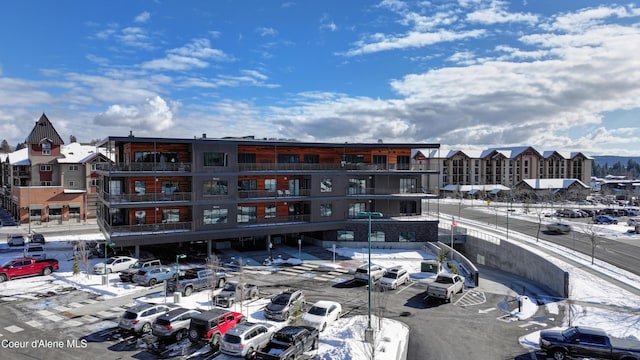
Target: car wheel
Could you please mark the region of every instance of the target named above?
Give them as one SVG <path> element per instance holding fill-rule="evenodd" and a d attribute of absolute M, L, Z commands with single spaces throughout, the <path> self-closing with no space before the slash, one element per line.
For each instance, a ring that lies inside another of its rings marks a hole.
<path fill-rule="evenodd" d="M 559 349 L 552 351 L 552 356 L 554 360 L 564 360 L 566 359 L 566 355 L 564 351 Z"/>
<path fill-rule="evenodd" d="M 254 300 L 258 298 L 258 293 L 259 292 L 255 291 L 251 293 L 250 298 L 250 299 Z"/>
<path fill-rule="evenodd" d="M 199 338 L 199 333 L 197 329 L 193 328 L 194 329 L 190 329 L 188 333 L 189 340 L 194 343 L 198 342 Z"/>
<path fill-rule="evenodd" d="M 142 328 L 141 331 L 142 334 L 146 334 L 150 332 L 151 330 L 151 325 L 149 323 L 145 323 Z"/>
<path fill-rule="evenodd" d="M 112 269 L 111 268 L 107 268 L 109 269 L 107 270 L 110 275 L 112 273 Z"/>
<path fill-rule="evenodd" d="M 245 356 L 246 359 L 249 360 L 254 358 L 254 350 L 253 348 L 249 348 Z"/>
<path fill-rule="evenodd" d="M 324 323 L 321 325 L 320 332 L 322 332 L 326 329 L 327 325 L 328 324 Z"/>
<path fill-rule="evenodd" d="M 176 342 L 178 342 L 182 340 L 184 336 L 184 331 L 186 330 L 180 330 L 176 332 L 175 336 Z"/>
<path fill-rule="evenodd" d="M 193 292 L 193 290 L 191 286 L 189 286 L 184 289 L 184 294 L 182 294 L 186 297 L 190 296 Z"/>
<path fill-rule="evenodd" d="M 289 312 L 284 312 L 283 315 L 283 319 L 286 320 L 289 318 Z"/>
<path fill-rule="evenodd" d="M 157 280 L 153 278 L 149 280 L 149 286 L 153 286 L 156 285 L 157 281 Z"/>
<path fill-rule="evenodd" d="M 228 299 L 227 307 L 230 308 L 233 306 L 234 302 L 234 301 L 230 299 L 229 301 Z"/>
<path fill-rule="evenodd" d="M 52 271 L 50 267 L 46 267 L 42 270 L 42 274 L 45 276 L 49 275 L 53 272 Z"/>
<path fill-rule="evenodd" d="M 0 277 L 0 283 L 1 283 L 7 280 L 7 276 L 5 274 L 1 274 Z"/>
<path fill-rule="evenodd" d="M 312 350 L 317 350 L 318 348 L 318 338 L 316 337 L 313 342 L 312 346 Z"/>
<path fill-rule="evenodd" d="M 219 348 L 221 339 L 221 335 L 217 333 L 213 335 L 210 342 L 210 347 L 215 351 L 217 351 Z"/>

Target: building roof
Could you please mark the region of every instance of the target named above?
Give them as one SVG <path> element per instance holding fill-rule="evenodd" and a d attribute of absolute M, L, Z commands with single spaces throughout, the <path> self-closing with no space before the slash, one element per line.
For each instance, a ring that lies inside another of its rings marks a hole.
<path fill-rule="evenodd" d="M 51 144 L 58 145 L 64 144 L 64 142 L 58 133 L 44 113 L 43 113 L 28 136 L 25 141 L 28 144 L 40 144 L 44 139 L 48 140 Z"/>
<path fill-rule="evenodd" d="M 531 188 L 536 190 L 553 189 L 565 189 L 576 183 L 580 186 L 587 188 L 591 188 L 585 184 L 577 179 L 526 179 L 521 181 L 527 184 Z"/>
<path fill-rule="evenodd" d="M 61 155 L 63 155 L 55 160 L 59 163 L 74 164 L 81 163 L 85 163 L 100 155 L 108 157 L 104 154 L 96 152 L 96 147 L 92 145 L 83 145 L 79 143 L 72 143 L 70 144 L 61 146 Z M 9 162 L 12 165 L 31 165 L 28 154 L 29 148 L 24 148 L 8 154 Z"/>
<path fill-rule="evenodd" d="M 29 149 L 27 148 L 22 148 L 22 149 L 14 151 L 14 152 L 8 154 L 8 160 L 10 165 L 22 166 L 31 164 L 29 158 L 28 153 Z"/>

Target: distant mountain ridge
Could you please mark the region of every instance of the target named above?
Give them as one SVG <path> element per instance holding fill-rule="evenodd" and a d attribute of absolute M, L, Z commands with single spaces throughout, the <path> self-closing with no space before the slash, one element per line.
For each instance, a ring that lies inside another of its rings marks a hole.
<path fill-rule="evenodd" d="M 598 165 L 602 166 L 606 164 L 607 166 L 611 166 L 619 162 L 625 166 L 629 160 L 634 160 L 636 162 L 640 163 L 640 156 L 624 156 L 602 155 L 595 155 L 591 156 L 594 160 L 594 165 Z"/>

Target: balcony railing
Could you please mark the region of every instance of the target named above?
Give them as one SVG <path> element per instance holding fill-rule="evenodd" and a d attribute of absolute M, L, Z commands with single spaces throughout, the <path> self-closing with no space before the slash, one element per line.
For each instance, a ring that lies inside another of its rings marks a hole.
<path fill-rule="evenodd" d="M 117 164 L 105 163 L 97 164 L 97 169 L 101 170 L 112 171 L 135 172 L 167 171 L 174 172 L 191 172 L 191 163 L 170 163 L 172 162 L 163 163 L 135 162 L 131 163 L 115 163 Z"/>
<path fill-rule="evenodd" d="M 159 223 L 149 224 L 123 225 L 111 225 L 99 219 L 100 224 L 109 234 L 119 234 L 136 233 L 140 234 L 145 233 L 171 232 L 176 231 L 191 231 L 192 227 L 192 222 Z"/>
<path fill-rule="evenodd" d="M 288 190 L 269 191 L 255 190 L 239 190 L 238 193 L 239 198 L 269 198 L 278 197 L 301 196 L 310 196 L 310 189 L 299 189 L 298 191 L 293 193 Z"/>
<path fill-rule="evenodd" d="M 128 202 L 145 202 L 168 201 L 190 201 L 192 198 L 192 192 L 174 192 L 170 194 L 162 193 L 129 194 L 121 194 L 113 195 L 105 193 L 102 193 L 101 196 L 105 201 L 113 203 Z"/>

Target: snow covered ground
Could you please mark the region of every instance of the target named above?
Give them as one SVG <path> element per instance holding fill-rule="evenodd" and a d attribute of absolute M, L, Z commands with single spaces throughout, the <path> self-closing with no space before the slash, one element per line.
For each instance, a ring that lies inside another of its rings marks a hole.
<path fill-rule="evenodd" d="M 570 249 L 519 235 L 518 240 L 533 247 L 542 247 L 580 263 L 580 268 L 563 263 L 567 270 L 571 272 L 571 299 L 578 303 L 571 305 L 571 325 L 585 325 L 603 328 L 614 336 L 640 340 L 640 314 L 640 297 L 600 279 L 582 268 L 588 268 L 624 279 L 631 286 L 640 288 L 640 277 L 598 261 L 593 266 L 589 257 L 578 254 Z M 119 282 L 116 275 L 111 275 L 109 286 L 104 286 L 100 275 L 72 274 L 73 264 L 70 242 L 81 238 L 85 240 L 101 240 L 103 235 L 98 233 L 90 235 L 66 235 L 62 237 L 47 237 L 47 246 L 49 255 L 60 260 L 61 270 L 48 277 L 34 277 L 0 283 L 0 295 L 9 296 L 22 292 L 46 291 L 50 287 L 73 286 L 95 292 L 107 298 L 119 296 L 135 291 L 140 287 Z M 328 360 L 357 360 L 370 358 L 371 350 L 363 339 L 367 317 L 346 317 L 322 333 L 320 347 L 317 352 L 318 358 Z M 389 319 L 381 319 L 382 325 L 377 335 L 375 354 L 377 359 L 396 359 L 398 353 L 405 349 L 409 331 L 402 323 Z M 414 274 L 419 273 L 420 259 L 433 258 L 433 255 L 421 251 L 403 250 L 386 250 L 372 249 L 372 262 L 387 267 L 402 265 Z M 620 225 L 595 225 L 599 235 L 610 238 L 640 240 L 640 235 L 627 234 L 628 226 Z M 251 319 L 257 321 L 267 321 L 262 315 L 261 309 L 267 300 L 261 300 L 254 302 L 234 305 Z M 182 299 L 181 306 L 196 308 L 208 308 L 210 292 L 202 292 Z M 514 317 L 525 320 L 534 315 L 537 310 L 538 299 L 522 298 L 521 313 L 513 313 Z M 367 256 L 366 249 L 337 248 L 341 255 L 350 257 L 355 260 L 363 260 Z M 521 337 L 520 342 L 524 348 L 537 349 L 539 333 L 535 332 Z M 156 294 L 140 300 L 155 302 L 172 302 L 173 298 Z M 526 214 L 520 209 L 509 215 L 537 222 L 537 214 Z M 487 224 L 474 224 L 472 220 L 460 219 L 458 226 L 480 229 Z M 547 312 L 559 314 L 560 302 L 546 302 Z M 17 254 L 2 253 L 0 262 Z M 481 202 L 475 201 L 478 210 L 485 211 Z M 90 268 L 102 259 L 91 259 Z M 545 218 L 543 222 L 556 221 L 552 218 Z M 569 326 L 569 319 L 565 318 L 563 324 Z M 581 226 L 574 226 L 574 230 L 581 231 Z M 510 238 L 517 235 L 510 232 Z M 497 210 L 485 209 L 493 213 Z"/>

